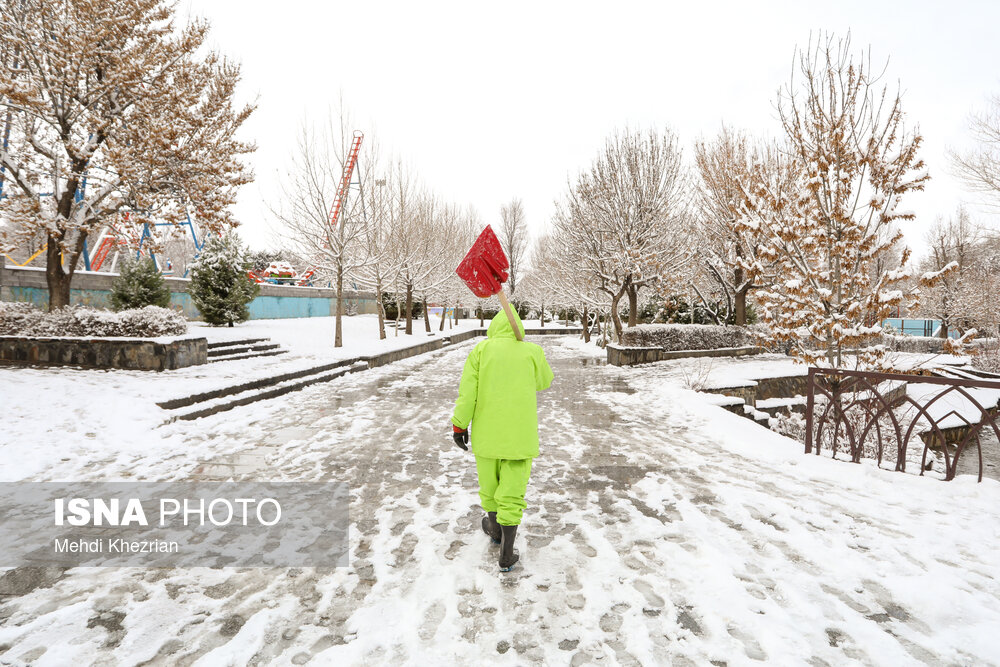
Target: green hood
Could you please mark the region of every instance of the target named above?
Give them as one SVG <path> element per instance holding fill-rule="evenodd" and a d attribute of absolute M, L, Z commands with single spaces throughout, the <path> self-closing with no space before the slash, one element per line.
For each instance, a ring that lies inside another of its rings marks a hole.
<path fill-rule="evenodd" d="M 508 338 L 515 339 L 514 332 L 506 315 L 505 311 L 502 308 L 492 319 L 487 330 L 487 338 Z M 524 335 L 524 327 L 516 311 L 512 309 L 512 314 L 519 328 L 523 339 Z"/>

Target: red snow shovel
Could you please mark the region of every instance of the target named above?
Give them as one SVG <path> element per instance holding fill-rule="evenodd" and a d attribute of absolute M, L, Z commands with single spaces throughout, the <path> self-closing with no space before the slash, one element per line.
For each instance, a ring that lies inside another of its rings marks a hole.
<path fill-rule="evenodd" d="M 457 268 L 456 273 L 477 297 L 486 298 L 496 294 L 504 310 L 518 341 L 523 340 L 521 331 L 517 324 L 509 303 L 501 285 L 508 279 L 507 269 L 509 264 L 496 235 L 488 224 Z"/>

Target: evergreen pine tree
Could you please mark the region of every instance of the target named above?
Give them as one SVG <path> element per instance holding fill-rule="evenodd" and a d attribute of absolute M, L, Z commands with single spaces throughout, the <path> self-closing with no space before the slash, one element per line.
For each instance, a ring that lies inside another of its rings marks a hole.
<path fill-rule="evenodd" d="M 115 311 L 144 307 L 149 305 L 169 307 L 171 299 L 171 294 L 161 273 L 151 258 L 127 259 L 122 266 L 119 276 L 113 280 L 110 299 L 112 307 Z"/>
<path fill-rule="evenodd" d="M 191 270 L 191 298 L 208 324 L 233 326 L 234 322 L 241 322 L 249 319 L 248 303 L 259 293 L 259 286 L 248 278 L 247 273 L 250 267 L 248 250 L 243 246 L 235 232 L 230 232 L 220 237 L 211 237 L 205 244 Z"/>

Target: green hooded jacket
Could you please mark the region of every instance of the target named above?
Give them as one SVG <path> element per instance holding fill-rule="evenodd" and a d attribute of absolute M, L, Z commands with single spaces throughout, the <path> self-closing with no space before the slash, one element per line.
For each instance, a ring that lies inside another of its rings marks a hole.
<path fill-rule="evenodd" d="M 539 456 L 538 423 L 536 393 L 549 387 L 554 377 L 541 347 L 533 343 L 518 340 L 503 310 L 492 319 L 487 331 L 487 338 L 477 343 L 468 356 L 461 378 L 458 397 L 451 422 L 460 428 L 469 428 L 473 454 L 482 457 L 500 459 L 527 459 Z M 523 335 L 524 328 L 515 312 L 515 319 Z"/>

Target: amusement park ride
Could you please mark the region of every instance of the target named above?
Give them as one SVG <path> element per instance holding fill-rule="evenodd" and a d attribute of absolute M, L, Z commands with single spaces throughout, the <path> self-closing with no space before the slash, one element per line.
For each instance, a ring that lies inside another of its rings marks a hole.
<path fill-rule="evenodd" d="M 183 230 L 184 237 L 189 234 L 194 246 L 194 257 L 197 257 L 203 246 L 190 212 L 186 212 L 186 221 L 179 226 L 171 222 L 153 223 L 145 223 L 140 234 L 128 229 L 132 211 L 120 211 L 117 220 L 107 222 L 92 245 L 85 240 L 81 255 L 86 271 L 99 272 L 103 271 L 114 272 L 123 253 L 129 253 L 134 247 L 136 259 L 145 253 L 150 257 L 161 272 L 170 275 L 173 271 L 173 262 L 168 258 L 161 262 L 154 251 L 148 248 L 148 243 L 154 238 L 151 228 L 166 227 Z M 17 261 L 9 255 L 5 255 L 12 265 L 22 267 L 29 266 L 48 248 L 46 244 L 22 261 Z M 83 198 L 83 187 L 77 195 L 77 202 Z M 185 269 L 184 278 L 189 272 Z M 0 190 L 0 199 L 4 196 Z"/>
<path fill-rule="evenodd" d="M 108 222 L 98 236 L 92 250 L 85 238 L 82 255 L 85 271 L 100 271 L 105 266 L 107 258 L 113 252 L 109 270 L 113 272 L 116 267 L 121 251 L 135 248 L 137 258 L 142 255 L 144 243 L 154 238 L 149 223 L 144 224 L 141 234 L 137 239 L 133 230 L 126 231 L 132 211 L 120 211 L 115 222 Z M 200 252 L 203 244 L 199 239 L 190 211 L 185 211 L 186 222 L 179 226 L 169 223 L 152 223 L 153 227 L 172 227 L 189 231 L 195 249 L 194 258 Z M 12 126 L 12 110 L 8 108 L 4 125 L 2 147 L 5 153 L 9 146 Z M 15 266 L 28 266 L 47 249 L 47 243 L 24 260 L 18 261 L 8 255 L 4 255 Z M 172 263 L 169 258 L 162 267 L 154 252 L 147 247 L 148 255 L 163 273 L 172 273 Z M 85 172 L 83 179 L 75 197 L 77 204 L 84 199 L 87 185 L 87 176 Z M 0 165 L 0 199 L 5 198 L 6 165 Z M 41 196 L 52 196 L 52 193 L 42 193 Z"/>
<path fill-rule="evenodd" d="M 92 250 L 88 240 L 84 240 L 82 256 L 85 270 L 98 272 L 105 268 L 108 257 L 112 255 L 112 260 L 107 270 L 114 272 L 121 252 L 128 252 L 130 248 L 135 248 L 136 259 L 143 254 L 143 245 L 154 238 L 151 227 L 169 227 L 189 233 L 195 249 L 194 255 L 196 258 L 203 245 L 199 237 L 189 209 L 185 211 L 186 222 L 178 226 L 171 222 L 153 223 L 144 223 L 141 234 L 137 237 L 133 230 L 129 229 L 129 221 L 133 212 L 125 210 L 118 213 L 117 220 L 108 222 L 99 234 Z M 8 255 L 3 255 L 15 266 L 23 267 L 31 265 L 47 248 L 47 243 L 21 262 Z M 147 253 L 161 271 L 168 274 L 172 272 L 172 263 L 169 258 L 162 267 L 155 253 L 147 247 Z M 87 185 L 86 173 L 74 199 L 78 203 L 84 199 Z M 7 196 L 4 192 L 6 173 L 5 166 L 0 165 L 0 200 Z M 10 132 L 10 116 L 9 111 L 3 138 L 3 149 L 8 147 Z M 41 196 L 51 196 L 51 193 L 42 193 Z"/>

